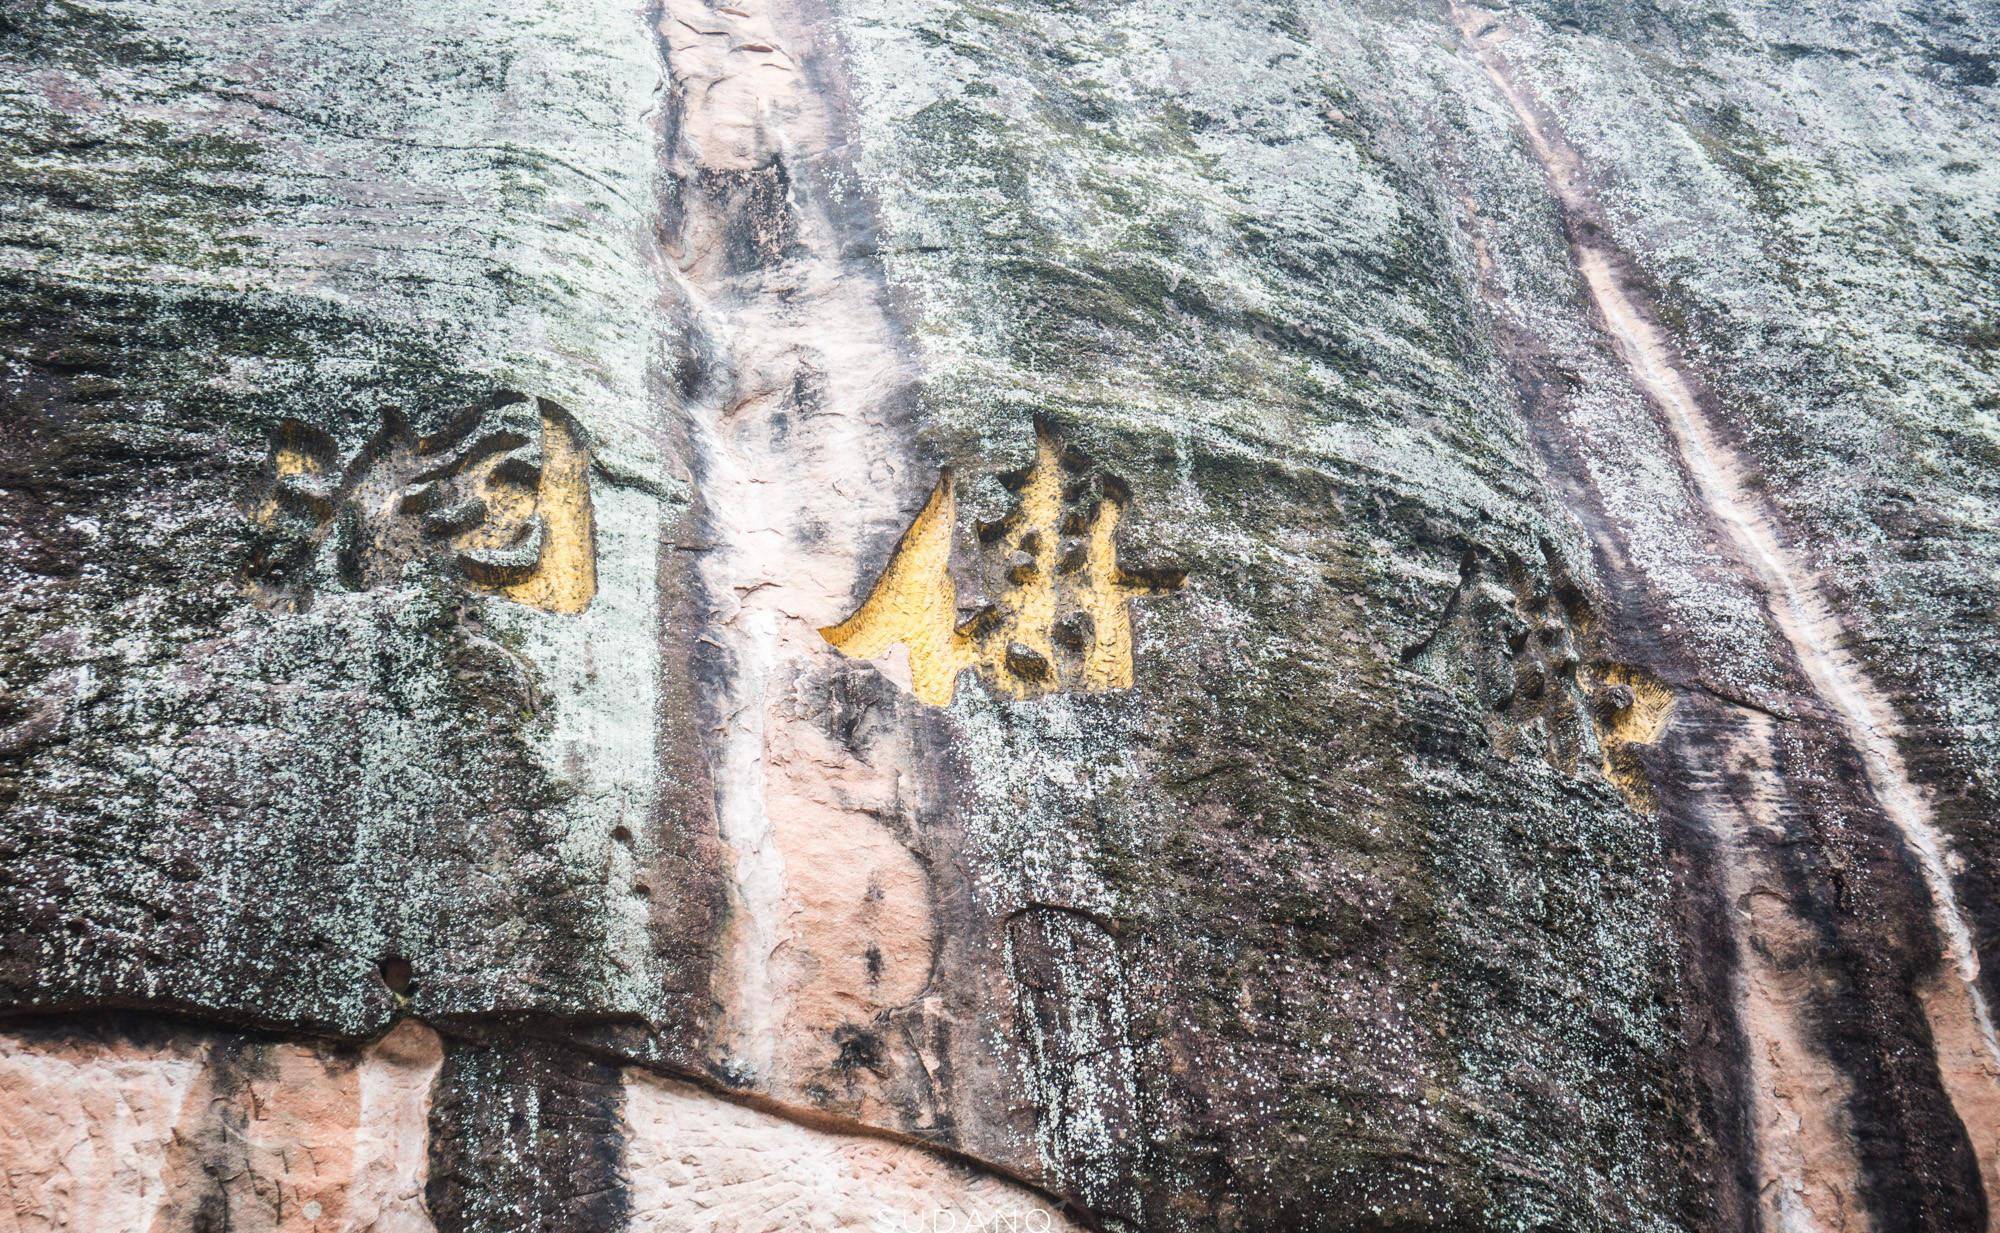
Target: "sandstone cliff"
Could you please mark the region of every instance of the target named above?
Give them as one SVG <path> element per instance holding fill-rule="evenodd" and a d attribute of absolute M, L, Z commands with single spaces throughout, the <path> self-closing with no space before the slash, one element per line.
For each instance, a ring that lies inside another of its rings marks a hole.
<path fill-rule="evenodd" d="M 682 0 L 484 4 L 463 0 L 0 0 L 0 1233 L 1104 1230 L 1138 1233 L 1985 1230 L 2000 1195 L 2000 466 L 2000 13 L 1991 4 L 1580 0 Z"/>

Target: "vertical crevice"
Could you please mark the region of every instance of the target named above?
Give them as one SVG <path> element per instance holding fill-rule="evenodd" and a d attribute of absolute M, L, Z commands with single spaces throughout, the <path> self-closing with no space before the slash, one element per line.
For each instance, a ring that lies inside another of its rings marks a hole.
<path fill-rule="evenodd" d="M 922 1063 L 908 1049 L 858 1067 L 854 1041 L 902 1040 L 889 1019 L 909 1011 L 932 973 L 932 899 L 927 871 L 896 833 L 920 782 L 903 722 L 872 724 L 860 745 L 826 702 L 838 681 L 876 670 L 844 662 L 819 633 L 842 618 L 937 474 L 915 463 L 911 363 L 873 262 L 865 198 L 853 168 L 825 15 L 788 3 L 745 7 L 663 0 L 657 26 L 669 77 L 664 250 L 669 312 L 688 323 L 677 414 L 695 469 L 700 702 L 718 831 L 728 854 L 726 925 L 713 990 L 720 1013 L 709 1062 L 727 1082 L 900 1123 L 917 1116 L 906 1089 Z"/>
<path fill-rule="evenodd" d="M 1864 806 L 1886 822 L 1920 885 L 1944 963 L 1912 992 L 1928 1028 L 1938 1079 L 1965 1132 L 1987 1196 L 2000 1193 L 2000 1046 L 1979 981 L 1979 960 L 1955 888 L 1946 840 L 1898 751 L 1895 711 L 1845 645 L 1844 629 L 1816 577 L 1787 547 L 1774 512 L 1747 480 L 1750 470 L 1717 427 L 1710 406 L 1603 224 L 1581 161 L 1497 48 L 1505 33 L 1493 15 L 1450 0 L 1448 16 L 1519 126 L 1527 147 L 1544 172 L 1568 233 L 1571 258 L 1588 304 L 1626 375 L 1653 409 L 1723 556 L 1739 567 L 1761 601 L 1767 624 L 1798 669 L 1810 712 L 1834 750 L 1851 757 L 1865 779 Z M 1700 803 L 1715 834 L 1718 888 L 1731 911 L 1737 961 L 1736 1012 L 1743 1027 L 1760 1207 L 1766 1224 L 1784 1228 L 1867 1228 L 1867 1213 L 1852 1210 L 1853 1197 L 1868 1186 L 1850 1150 L 1835 1149 L 1854 1135 L 1843 1107 L 1880 1096 L 1863 1092 L 1809 1041 L 1802 1008 L 1819 994 L 1798 984 L 1812 967 L 1809 923 L 1796 919 L 1785 894 L 1772 889 L 1773 857 L 1760 837 L 1811 825 L 1781 820 L 1789 790 L 1773 771 L 1781 743 L 1770 715 L 1735 709 L 1722 745 L 1738 772 L 1732 789 L 1707 793 Z"/>

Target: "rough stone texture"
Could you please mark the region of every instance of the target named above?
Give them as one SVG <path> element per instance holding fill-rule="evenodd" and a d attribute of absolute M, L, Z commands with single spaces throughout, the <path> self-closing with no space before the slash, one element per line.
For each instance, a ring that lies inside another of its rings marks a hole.
<path fill-rule="evenodd" d="M 536 5 L 0 0 L 0 1010 L 20 1020 L 0 1050 L 1 1228 L 408 1231 L 989 1227 L 1185 1231 L 1984 1229 L 2000 1192 L 1996 762 L 1996 82 L 2000 13 L 1976 4 L 1335 0 L 784 0 Z"/>
<path fill-rule="evenodd" d="M 6 522 L 19 549 L 7 557 L 9 901 L 3 979 L 17 1005 L 141 1001 L 266 1022 L 366 1033 L 387 1024 L 397 1003 L 374 973 L 390 957 L 413 965 L 412 1003 L 427 1014 L 529 1009 L 642 1014 L 701 988 L 698 915 L 634 895 L 648 860 L 683 861 L 700 846 L 664 843 L 654 727 L 663 670 L 654 635 L 663 502 L 672 488 L 645 390 L 656 329 L 632 306 L 652 288 L 644 241 L 655 169 L 646 112 L 658 70 L 642 37 L 599 38 L 634 18 L 616 5 L 538 15 L 498 8 L 75 5 L 10 4 L 0 53 L 6 57 Z M 554 400 L 578 418 L 593 454 L 599 596 L 583 615 L 468 598 L 449 570 L 423 558 L 358 581 L 328 578 L 297 605 L 259 604 L 251 563 L 293 552 L 287 533 L 254 520 L 284 420 L 319 431 L 348 457 L 396 415 L 429 433 L 506 388 Z M 675 922 L 654 944 L 653 905 Z M 635 850 L 613 840 L 618 826 L 647 839 Z"/>
<path fill-rule="evenodd" d="M 789 1233 L 793 1230 L 880 1230 L 885 1233 L 971 1233 L 975 1230 L 1017 1230 L 1021 1233 L 1079 1233 L 1080 1227 L 1049 1202 L 965 1162 L 943 1159 L 911 1144 L 874 1136 L 843 1134 L 777 1116 L 650 1075 L 634 1073 L 625 1087 L 625 1128 L 634 1217 L 628 1227 L 647 1233 L 669 1233 L 694 1228 L 741 1233 Z"/>
<path fill-rule="evenodd" d="M 431 1117 L 432 1169 L 425 1190 L 440 1233 L 488 1233 L 624 1227 L 628 1201 L 620 1182 L 620 1074 L 617 1065 L 543 1040 L 453 1042 L 446 1051 Z"/>
<path fill-rule="evenodd" d="M 0 1153 L 7 1203 L 0 1211 L 0 1228 L 15 1231 L 109 1229 L 225 1229 L 320 1233 L 427 1233 L 432 1227 L 421 1198 L 425 1175 L 425 1118 L 442 1057 L 435 1033 L 408 1022 L 365 1050 L 202 1030 L 170 1030 L 122 1018 L 55 1028 L 43 1026 L 7 1036 L 0 1076 L 8 1111 Z"/>

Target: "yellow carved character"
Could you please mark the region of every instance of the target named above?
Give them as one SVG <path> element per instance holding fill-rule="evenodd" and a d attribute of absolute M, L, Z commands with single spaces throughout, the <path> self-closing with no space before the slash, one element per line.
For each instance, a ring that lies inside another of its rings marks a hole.
<path fill-rule="evenodd" d="M 960 672 L 974 669 L 1000 692 L 1022 700 L 1065 689 L 1088 692 L 1130 688 L 1133 682 L 1133 636 L 1127 602 L 1131 596 L 1165 593 L 1180 586 L 1179 573 L 1159 573 L 1151 581 L 1127 574 L 1118 566 L 1115 533 L 1125 500 L 1123 484 L 1106 478 L 1105 495 L 1092 497 L 1088 514 L 1065 516 L 1067 478 L 1090 470 L 1087 459 L 1066 447 L 1045 425 L 1037 424 L 1036 459 L 1015 483 L 1018 500 L 1005 517 L 982 528 L 980 537 L 997 599 L 968 620 L 959 622 L 957 589 L 950 572 L 956 510 L 952 477 L 946 471 L 898 544 L 869 596 L 850 617 L 820 632 L 841 653 L 857 659 L 875 659 L 899 644 L 909 649 L 912 693 L 922 702 L 942 707 L 952 702 Z"/>

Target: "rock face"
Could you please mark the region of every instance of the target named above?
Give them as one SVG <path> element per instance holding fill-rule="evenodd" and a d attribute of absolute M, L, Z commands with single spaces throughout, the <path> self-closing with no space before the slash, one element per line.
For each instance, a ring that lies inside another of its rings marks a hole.
<path fill-rule="evenodd" d="M 1993 581 L 2000 576 L 2000 17 L 1990 7 L 1425 1 L 660 0 L 656 5 L 13 0 L 0 12 L 0 906 L 0 1231 L 507 1233 L 530 1230 L 1805 1231 L 1986 1230 L 2000 1189 L 2000 674 Z"/>

